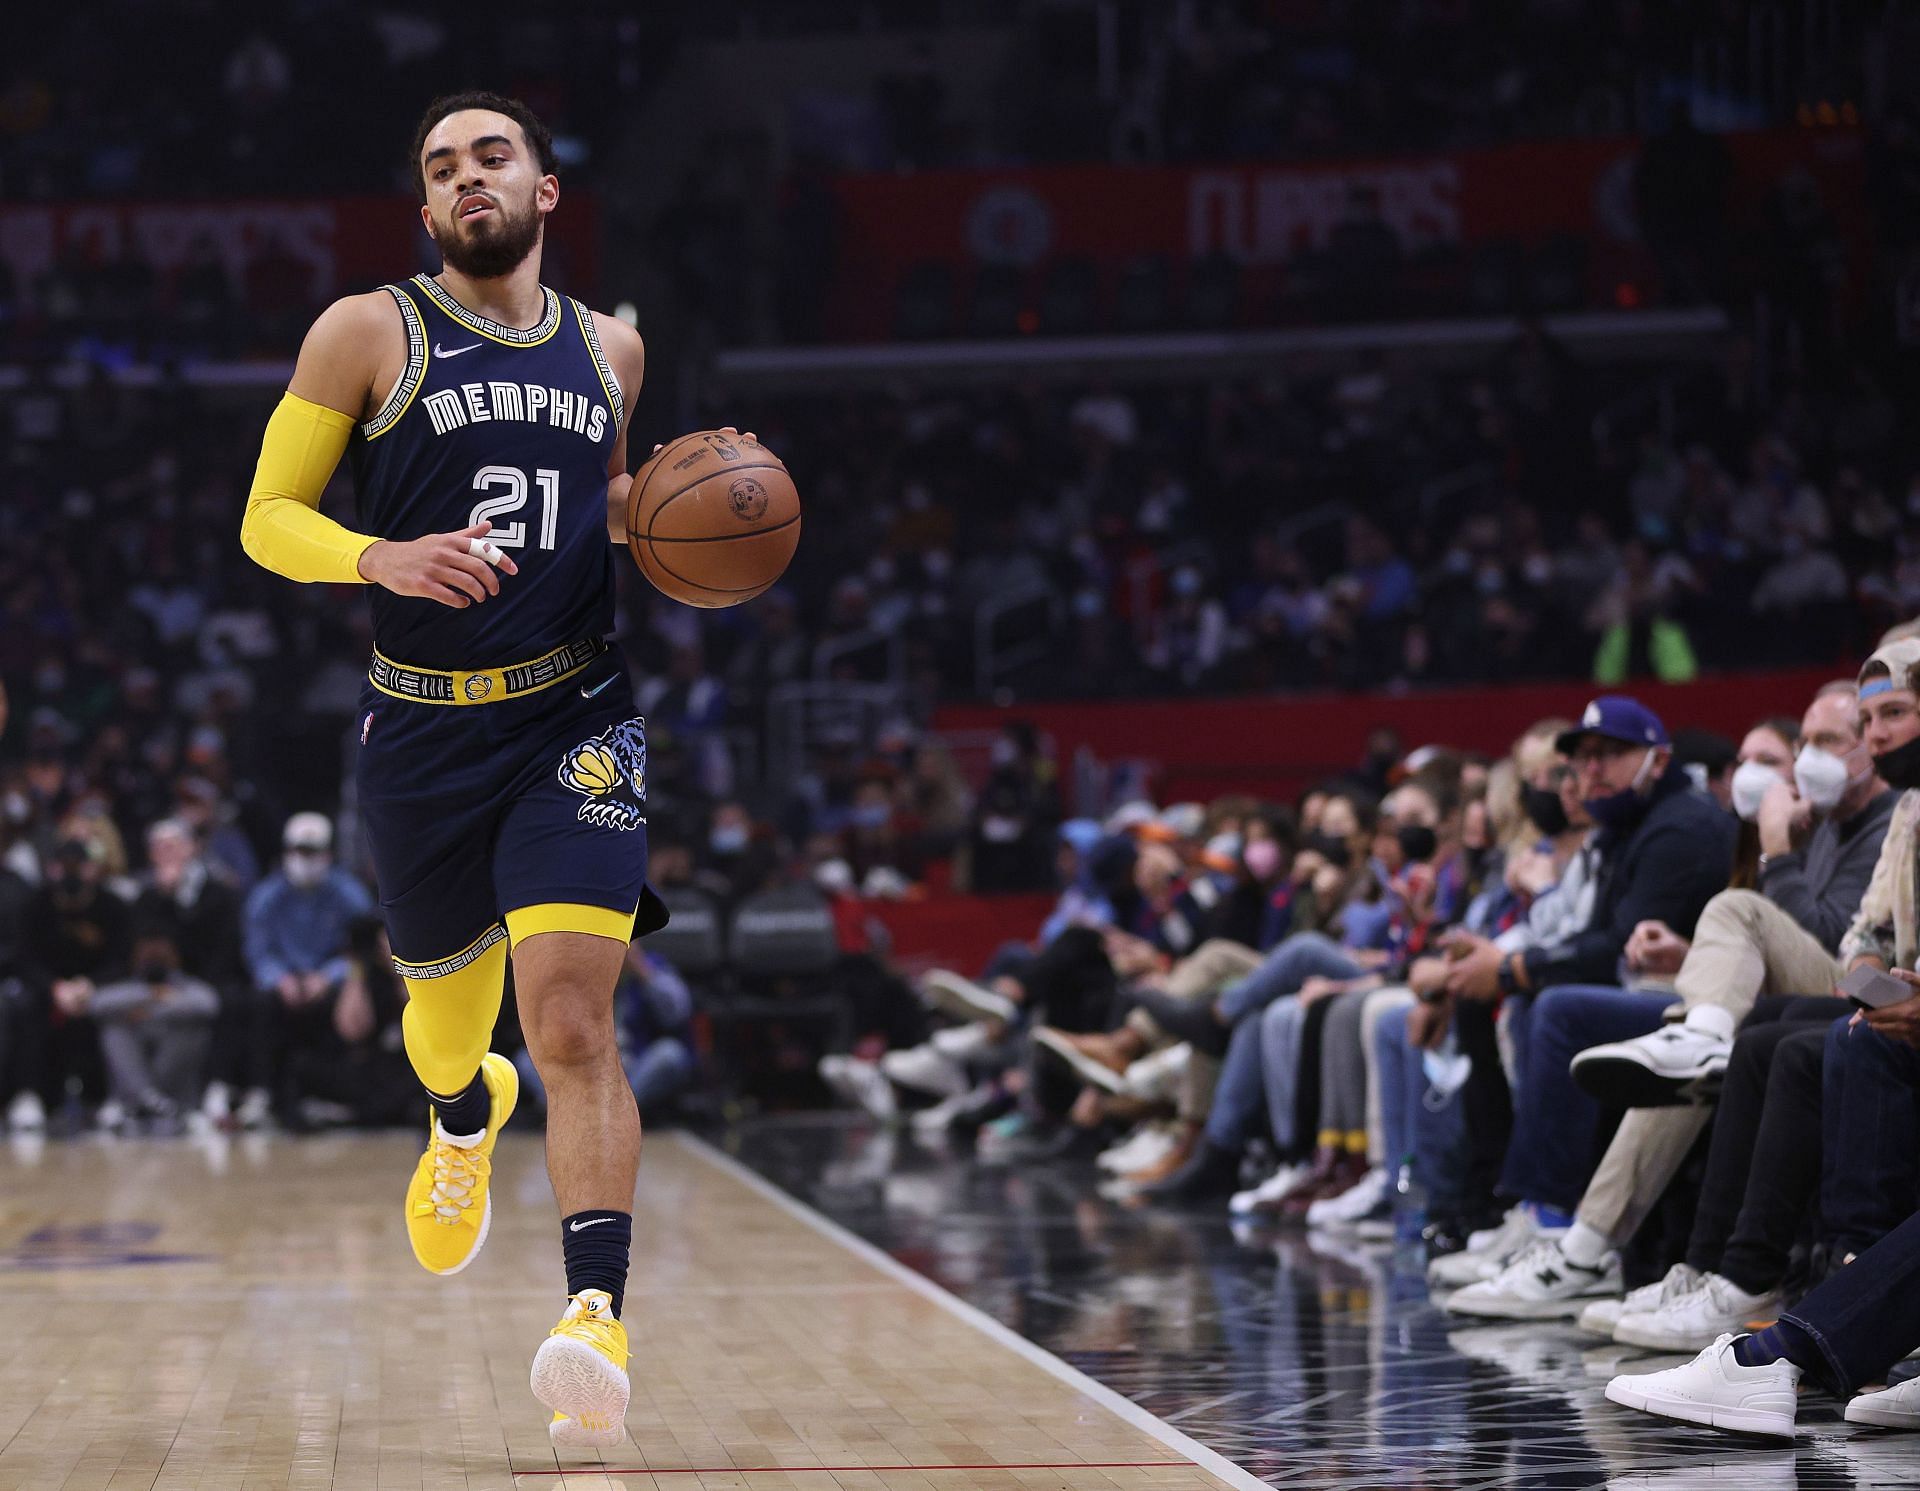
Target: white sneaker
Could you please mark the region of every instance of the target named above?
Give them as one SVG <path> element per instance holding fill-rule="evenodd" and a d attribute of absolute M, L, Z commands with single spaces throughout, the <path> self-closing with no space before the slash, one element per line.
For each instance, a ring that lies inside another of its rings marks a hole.
<path fill-rule="evenodd" d="M 22 1090 L 15 1095 L 7 1109 L 7 1122 L 9 1129 L 16 1133 L 45 1131 L 47 1119 L 44 1105 L 38 1093 L 31 1090 Z"/>
<path fill-rule="evenodd" d="M 1688 1089 L 1703 1079 L 1723 1074 L 1732 1050 L 1735 1022 L 1731 1013 L 1718 1007 L 1701 1005 L 1689 1009 L 1684 1020 L 1630 1040 L 1597 1046 L 1578 1053 L 1571 1063 L 1571 1073 L 1580 1087 L 1607 1102 L 1629 1107 L 1674 1105 L 1688 1101 Z"/>
<path fill-rule="evenodd" d="M 226 1123 L 232 1112 L 231 1091 L 226 1083 L 219 1081 L 208 1082 L 199 1111 L 209 1123 L 216 1126 Z"/>
<path fill-rule="evenodd" d="M 1617 1294 L 1621 1288 L 1619 1257 L 1610 1251 L 1594 1268 L 1576 1264 L 1564 1254 L 1558 1239 L 1538 1237 L 1494 1277 L 1466 1286 L 1447 1299 L 1444 1306 L 1449 1312 L 1488 1318 L 1521 1319 L 1567 1318 L 1576 1314 L 1583 1302 L 1594 1297 Z"/>
<path fill-rule="evenodd" d="M 863 1110 L 876 1120 L 887 1121 L 897 1113 L 897 1101 L 892 1087 L 876 1064 L 846 1054 L 830 1054 L 820 1058 L 817 1069 L 823 1080 L 843 1102 Z"/>
<path fill-rule="evenodd" d="M 128 1111 L 125 1105 L 115 1098 L 108 1098 L 98 1109 L 95 1116 L 96 1127 L 102 1131 L 110 1133 L 118 1131 L 127 1123 Z"/>
<path fill-rule="evenodd" d="M 1148 1102 L 1172 1102 L 1177 1099 L 1179 1086 L 1192 1059 L 1193 1053 L 1190 1044 L 1180 1043 L 1149 1054 L 1130 1064 L 1123 1075 L 1121 1089 L 1124 1094 Z"/>
<path fill-rule="evenodd" d="M 1912 1378 L 1894 1387 L 1856 1396 L 1845 1405 L 1844 1418 L 1849 1422 L 1903 1430 L 1920 1430 L 1920 1378 Z"/>
<path fill-rule="evenodd" d="M 991 1037 L 985 1022 L 976 1020 L 964 1024 L 935 1031 L 929 1041 L 935 1050 L 956 1061 L 963 1062 L 982 1058 L 994 1048 L 995 1043 Z"/>
<path fill-rule="evenodd" d="M 1604 1396 L 1616 1404 L 1677 1420 L 1748 1433 L 1790 1438 L 1794 1433 L 1800 1367 L 1784 1360 L 1754 1368 L 1742 1367 L 1734 1357 L 1734 1335 L 1724 1333 L 1686 1365 L 1648 1374 L 1615 1376 L 1609 1383 Z"/>
<path fill-rule="evenodd" d="M 1603 1338 L 1612 1339 L 1619 1320 L 1625 1313 L 1644 1313 L 1662 1308 L 1698 1288 L 1704 1276 L 1682 1261 L 1673 1265 L 1663 1278 L 1629 1292 L 1623 1298 L 1596 1301 L 1583 1309 L 1577 1319 L 1578 1328 Z"/>
<path fill-rule="evenodd" d="M 1510 1210 L 1500 1226 L 1471 1233 L 1465 1250 L 1434 1259 L 1428 1266 L 1427 1277 L 1430 1286 L 1445 1289 L 1456 1289 L 1494 1277 L 1534 1240 L 1542 1236 L 1557 1237 L 1564 1235 L 1564 1229 L 1542 1229 L 1523 1205 Z"/>
<path fill-rule="evenodd" d="M 958 1116 L 975 1100 L 976 1090 L 969 1091 L 943 1099 L 933 1106 L 915 1111 L 910 1115 L 909 1124 L 915 1133 L 924 1136 L 943 1134 Z"/>
<path fill-rule="evenodd" d="M 921 987 L 932 1005 L 955 1018 L 964 1021 L 995 1019 L 1010 1023 L 1018 1017 L 1018 1006 L 1006 997 L 951 970 L 934 969 L 921 978 Z"/>
<path fill-rule="evenodd" d="M 1097 1061 L 1077 1047 L 1067 1033 L 1047 1026 L 1036 1026 L 1031 1033 L 1032 1042 L 1060 1058 L 1082 1082 L 1116 1095 L 1124 1090 L 1123 1074 Z"/>
<path fill-rule="evenodd" d="M 257 1130 L 266 1126 L 271 1116 L 271 1099 L 266 1089 L 252 1088 L 245 1093 L 235 1113 L 235 1120 L 242 1129 Z"/>
<path fill-rule="evenodd" d="M 1229 1200 L 1228 1206 L 1230 1214 L 1242 1216 L 1277 1210 L 1286 1197 L 1305 1183 L 1314 1172 L 1311 1163 L 1282 1166 L 1256 1187 L 1236 1193 Z"/>
<path fill-rule="evenodd" d="M 943 1098 L 960 1095 L 968 1090 L 970 1084 L 961 1063 L 939 1051 L 929 1044 L 885 1053 L 880 1060 L 879 1069 L 887 1079 L 910 1090 Z"/>
<path fill-rule="evenodd" d="M 1306 1218 L 1309 1227 L 1347 1226 L 1358 1223 L 1368 1217 L 1388 1200 L 1390 1183 L 1387 1171 L 1382 1167 L 1375 1166 L 1345 1192 L 1313 1202 L 1307 1211 Z"/>
<path fill-rule="evenodd" d="M 1666 1350 L 1699 1350 L 1724 1332 L 1744 1333 L 1755 1318 L 1771 1318 L 1782 1302 L 1777 1291 L 1751 1295 L 1718 1274 L 1706 1273 L 1694 1290 L 1650 1311 L 1624 1313 L 1616 1325 L 1613 1338 L 1623 1344 Z"/>
<path fill-rule="evenodd" d="M 1148 1123 L 1136 1129 L 1130 1136 L 1101 1153 L 1096 1160 L 1097 1167 L 1114 1174 L 1125 1174 L 1157 1164 L 1178 1144 L 1177 1135 L 1168 1127 Z"/>

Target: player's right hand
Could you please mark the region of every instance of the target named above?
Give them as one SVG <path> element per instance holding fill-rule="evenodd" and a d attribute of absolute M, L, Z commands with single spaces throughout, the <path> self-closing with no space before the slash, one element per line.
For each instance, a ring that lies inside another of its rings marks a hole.
<path fill-rule="evenodd" d="M 483 521 L 456 532 L 429 535 L 403 542 L 382 540 L 369 547 L 360 557 L 359 572 L 368 580 L 401 595 L 426 598 L 454 608 L 464 608 L 499 593 L 499 581 L 493 568 L 509 575 L 518 574 L 514 560 L 503 551 L 493 564 L 471 551 L 472 540 L 485 538 L 492 525 Z"/>

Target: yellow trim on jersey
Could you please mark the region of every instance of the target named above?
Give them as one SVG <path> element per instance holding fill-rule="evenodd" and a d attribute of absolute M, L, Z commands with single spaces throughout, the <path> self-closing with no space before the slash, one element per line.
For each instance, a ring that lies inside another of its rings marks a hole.
<path fill-rule="evenodd" d="M 624 944 L 631 941 L 637 909 L 624 912 L 578 903 L 542 903 L 508 911 L 505 916 L 510 946 L 515 948 L 528 938 L 542 933 L 567 932 L 607 938 Z"/>
<path fill-rule="evenodd" d="M 346 449 L 355 424 L 351 416 L 287 392 L 268 421 L 256 472 L 241 522 L 242 548 L 261 566 L 299 582 L 367 583 L 356 567 L 360 558 L 378 539 L 349 529 L 318 511 L 322 495 Z"/>
<path fill-rule="evenodd" d="M 417 668 L 394 662 L 376 649 L 368 681 L 382 694 L 409 701 L 452 706 L 482 705 L 538 692 L 577 675 L 609 649 L 603 639 L 591 638 L 565 645 L 535 659 L 498 668 L 474 670 L 446 670 Z"/>
<path fill-rule="evenodd" d="M 503 345 L 514 347 L 538 346 L 551 339 L 561 325 L 560 297 L 549 287 L 541 287 L 547 303 L 541 322 L 533 328 L 514 328 L 481 316 L 467 308 L 428 275 L 415 275 L 412 282 L 420 287 L 439 309 L 467 329 Z"/>
<path fill-rule="evenodd" d="M 571 303 L 598 376 L 607 395 L 616 436 L 624 419 L 624 402 L 619 383 L 604 353 L 592 320 L 592 312 L 575 299 Z"/>
<path fill-rule="evenodd" d="M 398 285 L 383 286 L 394 298 L 401 312 L 408 345 L 406 365 L 380 410 L 360 427 L 361 436 L 369 442 L 391 431 L 411 406 L 424 382 L 431 358 L 424 320 L 416 304 Z"/>

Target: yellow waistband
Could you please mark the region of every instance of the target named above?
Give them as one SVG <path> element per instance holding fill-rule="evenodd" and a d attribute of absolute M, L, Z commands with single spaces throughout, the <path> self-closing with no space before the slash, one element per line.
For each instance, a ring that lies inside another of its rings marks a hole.
<path fill-rule="evenodd" d="M 538 692 L 577 674 L 608 650 L 608 643 L 596 638 L 568 644 L 537 658 L 500 668 L 464 671 L 451 671 L 417 668 L 395 662 L 375 650 L 368 678 L 376 689 L 390 696 L 418 702 L 457 706 L 486 704 Z"/>

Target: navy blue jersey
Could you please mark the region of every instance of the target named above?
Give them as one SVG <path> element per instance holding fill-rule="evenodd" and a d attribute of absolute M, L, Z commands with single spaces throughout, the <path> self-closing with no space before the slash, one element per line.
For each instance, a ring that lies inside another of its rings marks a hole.
<path fill-rule="evenodd" d="M 598 341 L 590 310 L 545 288 L 546 311 L 538 326 L 521 331 L 475 315 L 424 274 L 403 285 L 386 285 L 402 312 L 408 339 L 407 367 L 380 410 L 355 430 L 349 448 L 363 530 L 388 540 L 406 541 L 490 521 L 492 541 L 512 554 L 520 573 L 500 576 L 500 594 L 465 609 L 372 587 L 375 646 L 398 663 L 444 671 L 502 667 L 613 629 L 613 554 L 606 521 L 607 467 L 623 416 L 622 391 Z"/>

